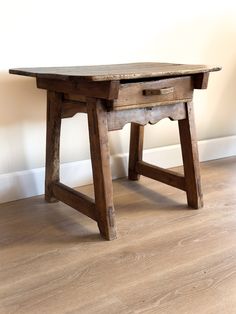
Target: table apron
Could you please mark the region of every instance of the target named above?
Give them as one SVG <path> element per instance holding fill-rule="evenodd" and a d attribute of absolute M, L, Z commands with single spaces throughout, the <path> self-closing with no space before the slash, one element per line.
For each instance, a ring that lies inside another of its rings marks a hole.
<path fill-rule="evenodd" d="M 169 118 L 172 120 L 181 120 L 186 118 L 186 111 L 185 102 L 180 102 L 182 103 L 178 103 L 153 107 L 142 108 L 132 109 L 128 109 L 116 111 L 111 111 L 107 113 L 108 129 L 109 131 L 122 129 L 126 123 L 136 123 L 142 125 L 150 124 L 154 124 L 161 120 L 165 118 Z"/>

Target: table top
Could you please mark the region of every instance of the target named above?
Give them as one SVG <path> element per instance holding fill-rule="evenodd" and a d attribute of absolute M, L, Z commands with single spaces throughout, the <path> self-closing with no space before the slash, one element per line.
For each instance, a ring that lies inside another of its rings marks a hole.
<path fill-rule="evenodd" d="M 177 76 L 202 73 L 216 71 L 220 70 L 221 68 L 216 66 L 208 67 L 210 66 L 202 65 L 176 64 L 169 63 L 146 62 L 142 63 L 117 64 L 109 65 L 80 66 L 62 67 L 50 67 L 28 68 L 9 69 L 9 73 L 27 76 L 44 78 L 66 80 L 76 79 L 80 80 L 97 81 L 126 80 L 143 78 L 154 77 L 160 77 Z"/>

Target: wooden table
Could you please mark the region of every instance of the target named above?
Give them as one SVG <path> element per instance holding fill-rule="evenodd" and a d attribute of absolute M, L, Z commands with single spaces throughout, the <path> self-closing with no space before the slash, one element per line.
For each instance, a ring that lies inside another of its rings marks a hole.
<path fill-rule="evenodd" d="M 198 153 L 192 99 L 194 89 L 206 89 L 210 71 L 221 70 L 217 67 L 209 67 L 202 65 L 187 65 L 163 63 L 136 63 L 127 64 L 96 66 L 11 69 L 9 73 L 35 77 L 39 88 L 47 90 L 47 121 L 45 197 L 48 202 L 61 201 L 67 204 L 96 221 L 102 236 L 108 240 L 116 239 L 116 225 L 113 198 L 112 179 L 110 167 L 110 155 L 108 139 L 108 131 L 123 129 L 124 124 L 131 123 L 131 129 L 128 179 L 133 180 L 138 180 L 140 175 L 146 176 L 185 191 L 189 207 L 198 209 L 203 206 L 199 167 Z M 71 117 L 79 112 L 87 113 L 88 119 L 91 155 L 94 183 L 95 201 L 87 196 L 70 188 L 60 182 L 59 168 L 60 164 L 59 157 L 61 119 Z M 154 124 L 166 117 L 178 121 L 184 168 L 184 175 L 149 164 L 142 160 L 144 127 L 147 123 Z"/>

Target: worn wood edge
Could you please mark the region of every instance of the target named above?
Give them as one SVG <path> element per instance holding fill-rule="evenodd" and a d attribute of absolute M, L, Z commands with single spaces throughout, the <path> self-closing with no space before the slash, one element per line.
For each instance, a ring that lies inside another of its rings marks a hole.
<path fill-rule="evenodd" d="M 175 76 L 180 76 L 190 74 L 196 74 L 200 73 L 220 71 L 222 68 L 218 66 L 194 65 L 199 67 L 194 70 L 183 70 L 182 72 L 178 71 L 165 71 L 156 73 L 156 72 L 147 74 L 143 73 L 138 74 L 132 73 L 120 74 L 102 75 L 94 75 L 78 76 L 65 74 L 45 73 L 40 74 L 26 71 L 24 68 L 17 68 L 9 69 L 9 73 L 19 75 L 40 78 L 46 78 L 64 80 L 72 80 L 77 81 L 75 80 L 94 81 L 110 81 L 117 80 L 134 79 L 152 77 Z M 185 64 L 186 66 L 190 66 L 190 64 Z M 34 68 L 30 68 L 31 70 Z"/>
<path fill-rule="evenodd" d="M 131 109 L 138 108 L 136 109 L 145 108 L 160 106 L 172 105 L 178 103 L 183 103 L 188 102 L 192 100 L 192 98 L 185 98 L 183 99 L 177 99 L 170 101 L 152 102 L 143 104 L 139 104 L 120 106 L 116 106 L 115 104 L 116 100 L 113 101 L 113 109 L 114 111 L 118 111 L 126 109 Z"/>
<path fill-rule="evenodd" d="M 176 188 L 186 191 L 186 188 L 185 179 L 184 175 L 178 173 L 167 169 L 164 169 L 154 165 L 152 165 L 143 161 L 138 161 L 136 164 L 136 172 L 140 174 L 150 178 L 161 182 Z"/>
<path fill-rule="evenodd" d="M 14 69 L 9 69 L 9 74 L 21 75 L 22 76 L 36 77 L 36 73 L 30 73 L 26 71 L 22 70 L 20 69 L 22 68 L 18 68 Z"/>
<path fill-rule="evenodd" d="M 88 80 L 95 81 L 115 80 L 136 79 L 149 78 L 147 77 L 157 78 L 165 76 L 169 77 L 176 76 L 181 76 L 197 74 L 201 73 L 212 72 L 220 71 L 222 68 L 218 66 L 208 67 L 206 65 L 206 68 L 197 70 L 185 70 L 181 73 L 178 71 L 167 71 L 159 72 L 158 75 L 156 73 L 142 74 L 135 74 L 131 73 L 120 75 L 121 74 L 106 76 L 101 76 L 103 75 L 97 76 L 91 76 L 87 77 Z"/>
<path fill-rule="evenodd" d="M 96 221 L 97 221 L 97 219 L 95 209 L 95 204 L 94 200 L 87 196 L 63 184 L 59 182 L 56 182 L 52 184 L 52 190 L 55 197 L 57 199 L 70 206 L 83 214 Z"/>
<path fill-rule="evenodd" d="M 180 81 L 187 80 L 191 81 L 192 75 L 181 75 L 179 76 L 155 78 L 157 77 L 150 77 L 150 81 L 148 78 L 148 80 L 132 81 L 124 82 L 122 81 L 120 85 L 120 89 L 125 89 L 138 85 L 144 89 L 148 88 L 150 88 L 145 85 L 152 83 L 150 84 L 159 84 L 161 83 L 172 84 Z M 162 86 L 158 86 L 157 88 L 163 88 Z"/>

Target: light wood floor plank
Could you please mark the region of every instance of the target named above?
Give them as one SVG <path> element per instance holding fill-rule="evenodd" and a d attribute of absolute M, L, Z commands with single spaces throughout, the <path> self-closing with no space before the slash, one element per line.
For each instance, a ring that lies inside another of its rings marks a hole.
<path fill-rule="evenodd" d="M 114 182 L 114 200 L 116 208 L 119 236 L 117 240 L 109 242 L 102 240 L 99 236 L 96 223 L 62 203 L 46 204 L 41 196 L 0 205 L 0 313 L 97 313 L 120 313 L 203 314 L 234 313 L 236 304 L 236 157 L 203 163 L 202 170 L 205 206 L 202 210 L 193 210 L 186 208 L 185 193 L 147 178 L 141 178 L 141 182 L 133 182 L 122 179 Z M 93 192 L 92 186 L 80 187 L 80 191 L 92 196 Z"/>

